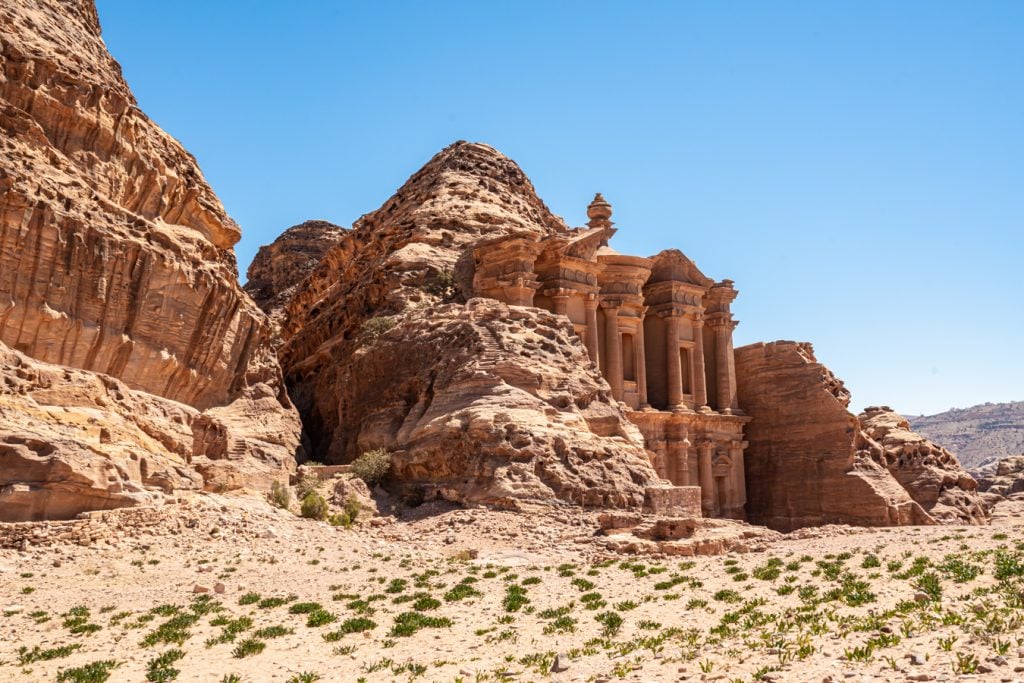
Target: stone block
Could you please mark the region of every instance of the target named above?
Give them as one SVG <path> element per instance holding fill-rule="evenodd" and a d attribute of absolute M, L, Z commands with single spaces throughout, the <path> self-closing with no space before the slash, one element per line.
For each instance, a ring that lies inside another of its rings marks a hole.
<path fill-rule="evenodd" d="M 679 517 L 701 518 L 701 490 L 699 486 L 676 486 L 662 485 L 646 487 L 645 492 L 644 512 L 652 514 Z"/>

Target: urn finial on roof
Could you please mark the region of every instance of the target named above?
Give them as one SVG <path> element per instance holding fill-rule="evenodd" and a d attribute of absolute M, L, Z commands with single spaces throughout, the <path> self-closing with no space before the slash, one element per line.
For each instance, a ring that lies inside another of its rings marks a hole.
<path fill-rule="evenodd" d="M 611 225 L 612 206 L 605 199 L 601 193 L 596 193 L 594 198 L 587 208 L 587 216 L 591 219 L 588 225 L 591 227 L 606 227 Z"/>

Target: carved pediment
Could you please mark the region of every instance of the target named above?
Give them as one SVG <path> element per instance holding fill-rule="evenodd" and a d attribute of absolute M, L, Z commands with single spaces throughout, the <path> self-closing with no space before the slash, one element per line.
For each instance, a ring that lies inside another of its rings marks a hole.
<path fill-rule="evenodd" d="M 677 249 L 671 249 L 663 251 L 651 258 L 654 264 L 648 284 L 671 281 L 691 284 L 706 288 L 710 287 L 715 282 L 700 271 L 694 262 Z"/>

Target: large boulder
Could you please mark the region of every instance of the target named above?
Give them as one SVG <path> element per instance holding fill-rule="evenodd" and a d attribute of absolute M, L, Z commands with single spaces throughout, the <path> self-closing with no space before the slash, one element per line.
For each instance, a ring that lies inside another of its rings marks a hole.
<path fill-rule="evenodd" d="M 906 421 L 875 410 L 863 416 L 865 424 L 849 411 L 850 393 L 828 368 L 818 362 L 810 344 L 783 341 L 745 346 L 735 351 L 739 403 L 753 419 L 747 426 L 746 474 L 749 520 L 785 531 L 805 526 L 838 523 L 867 526 L 948 523 L 984 523 L 988 516 L 974 489 L 972 479 L 946 451 L 938 450 L 938 455 L 910 461 L 890 458 L 898 444 L 913 444 L 914 453 L 933 448 L 920 437 L 895 431 Z"/>
<path fill-rule="evenodd" d="M 392 451 L 391 487 L 416 498 L 440 497 L 455 502 L 513 506 L 519 501 L 560 500 L 597 507 L 642 507 L 646 488 L 659 482 L 644 451 L 642 436 L 616 403 L 567 320 L 539 309 L 510 307 L 490 299 L 474 299 L 466 304 L 447 304 L 411 312 L 379 338 L 365 341 L 340 368 L 346 381 L 337 388 L 342 425 L 335 433 L 337 451 L 346 459 L 379 447 Z"/>
<path fill-rule="evenodd" d="M 142 113 L 103 42 L 95 6 L 91 0 L 25 0 L 0 6 L 0 344 L 32 358 L 116 379 L 124 386 L 199 411 L 216 411 L 206 417 L 212 426 L 240 415 L 262 415 L 252 434 L 233 441 L 234 455 L 245 457 L 248 443 L 272 444 L 275 475 L 292 468 L 300 432 L 297 416 L 286 395 L 279 368 L 271 348 L 268 319 L 239 287 L 233 250 L 241 234 L 201 174 L 194 158 Z M 21 461 L 28 462 L 22 430 L 0 435 Z M 43 492 L 48 483 L 41 474 L 57 469 L 20 468 L 34 482 L 20 487 Z M 231 485 L 257 483 L 244 474 L 248 466 L 216 475 Z M 92 467 L 87 451 L 81 451 L 69 467 L 78 473 Z M 68 515 L 75 506 L 50 506 Z M 193 486 L 195 471 L 179 479 Z M 70 452 L 67 442 L 54 452 Z"/>
<path fill-rule="evenodd" d="M 911 430 L 908 420 L 888 407 L 869 407 L 857 417 L 861 427 L 858 437 L 858 453 L 884 466 L 916 502 L 935 519 L 941 522 L 959 524 L 974 524 L 987 522 L 988 516 L 986 507 L 977 493 L 978 484 L 951 452 Z"/>

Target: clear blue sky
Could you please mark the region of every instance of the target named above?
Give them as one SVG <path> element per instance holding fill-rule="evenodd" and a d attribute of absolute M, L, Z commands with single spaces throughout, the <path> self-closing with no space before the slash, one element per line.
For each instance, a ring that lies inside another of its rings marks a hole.
<path fill-rule="evenodd" d="M 519 162 L 553 211 L 578 226 L 595 190 L 614 203 L 618 249 L 647 256 L 671 245 L 683 249 L 711 278 L 733 278 L 739 287 L 737 344 L 776 339 L 805 339 L 853 391 L 855 408 L 882 402 L 911 415 L 983 402 L 1024 400 L 1024 2 L 875 2 L 422 2 L 271 2 L 98 0 L 105 38 L 146 113 L 188 147 L 244 233 L 237 250 L 243 272 L 257 249 L 290 225 L 315 217 L 347 225 L 378 206 L 434 153 L 457 138 L 488 142 Z"/>

